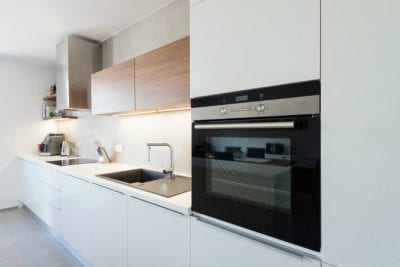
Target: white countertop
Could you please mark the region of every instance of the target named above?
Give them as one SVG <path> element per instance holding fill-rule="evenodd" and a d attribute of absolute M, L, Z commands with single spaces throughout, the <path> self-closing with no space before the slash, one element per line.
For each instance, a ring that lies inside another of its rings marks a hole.
<path fill-rule="evenodd" d="M 186 215 L 190 215 L 191 201 L 191 191 L 174 196 L 169 198 L 121 184 L 98 177 L 95 175 L 106 173 L 122 171 L 140 168 L 139 166 L 117 163 L 109 163 L 105 164 L 99 163 L 94 163 L 82 164 L 67 166 L 59 166 L 45 162 L 51 160 L 72 159 L 58 156 L 21 155 L 17 158 L 59 171 L 66 174 L 86 180 L 90 182 L 98 184 L 120 192 L 133 197 L 170 209 Z"/>

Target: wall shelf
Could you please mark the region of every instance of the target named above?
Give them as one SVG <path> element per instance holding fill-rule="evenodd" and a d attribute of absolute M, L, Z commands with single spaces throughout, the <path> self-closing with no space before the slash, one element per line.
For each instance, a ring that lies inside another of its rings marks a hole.
<path fill-rule="evenodd" d="M 43 98 L 44 101 L 56 101 L 56 96 L 57 98 L 56 94 L 54 95 L 52 95 L 44 97 Z"/>
<path fill-rule="evenodd" d="M 56 102 L 57 98 L 57 95 L 55 94 L 51 95 L 50 95 L 43 97 L 43 108 L 42 119 L 45 121 L 61 121 L 66 120 L 77 119 L 77 117 L 75 116 L 66 115 L 65 113 L 67 112 L 63 111 L 61 113 L 56 111 L 56 106 L 54 102 Z M 48 111 L 45 110 L 50 107 L 52 107 L 54 108 L 54 112 L 56 112 L 59 114 L 56 116 L 49 116 Z"/>
<path fill-rule="evenodd" d="M 77 119 L 77 117 L 75 116 L 54 116 L 56 117 L 51 117 L 43 119 L 43 120 L 48 121 L 57 121 L 66 120 Z"/>

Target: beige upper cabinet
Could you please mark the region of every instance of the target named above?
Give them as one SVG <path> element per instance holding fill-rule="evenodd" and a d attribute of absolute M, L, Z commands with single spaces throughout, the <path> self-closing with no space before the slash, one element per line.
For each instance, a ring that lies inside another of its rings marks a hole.
<path fill-rule="evenodd" d="M 136 110 L 157 110 L 183 108 L 190 107 L 189 88 L 189 71 L 190 67 L 189 56 L 189 50 L 190 38 L 186 37 L 157 49 L 142 55 L 135 58 L 135 88 Z"/>
<path fill-rule="evenodd" d="M 115 114 L 127 112 L 131 112 L 135 110 L 135 92 L 134 88 L 135 84 L 134 71 L 135 68 L 134 59 L 132 59 L 122 63 L 103 70 L 99 72 L 92 74 L 91 80 L 92 82 L 91 86 L 92 90 L 91 94 L 92 96 L 92 114 Z"/>

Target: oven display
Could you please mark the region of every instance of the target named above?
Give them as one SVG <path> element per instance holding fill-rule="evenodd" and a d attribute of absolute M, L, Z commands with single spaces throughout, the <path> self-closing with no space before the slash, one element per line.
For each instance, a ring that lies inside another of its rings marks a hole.
<path fill-rule="evenodd" d="M 244 95 L 240 96 L 236 96 L 235 99 L 236 102 L 248 101 L 248 95 Z"/>

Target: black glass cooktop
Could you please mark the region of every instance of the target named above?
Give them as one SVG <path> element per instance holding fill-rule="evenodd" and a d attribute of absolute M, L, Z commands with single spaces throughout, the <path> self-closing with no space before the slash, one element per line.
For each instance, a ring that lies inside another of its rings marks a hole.
<path fill-rule="evenodd" d="M 54 164 L 60 166 L 66 166 L 82 164 L 93 163 L 97 163 L 97 160 L 90 159 L 84 158 L 81 158 L 77 159 L 68 159 L 62 160 L 46 161 L 49 163 Z"/>

